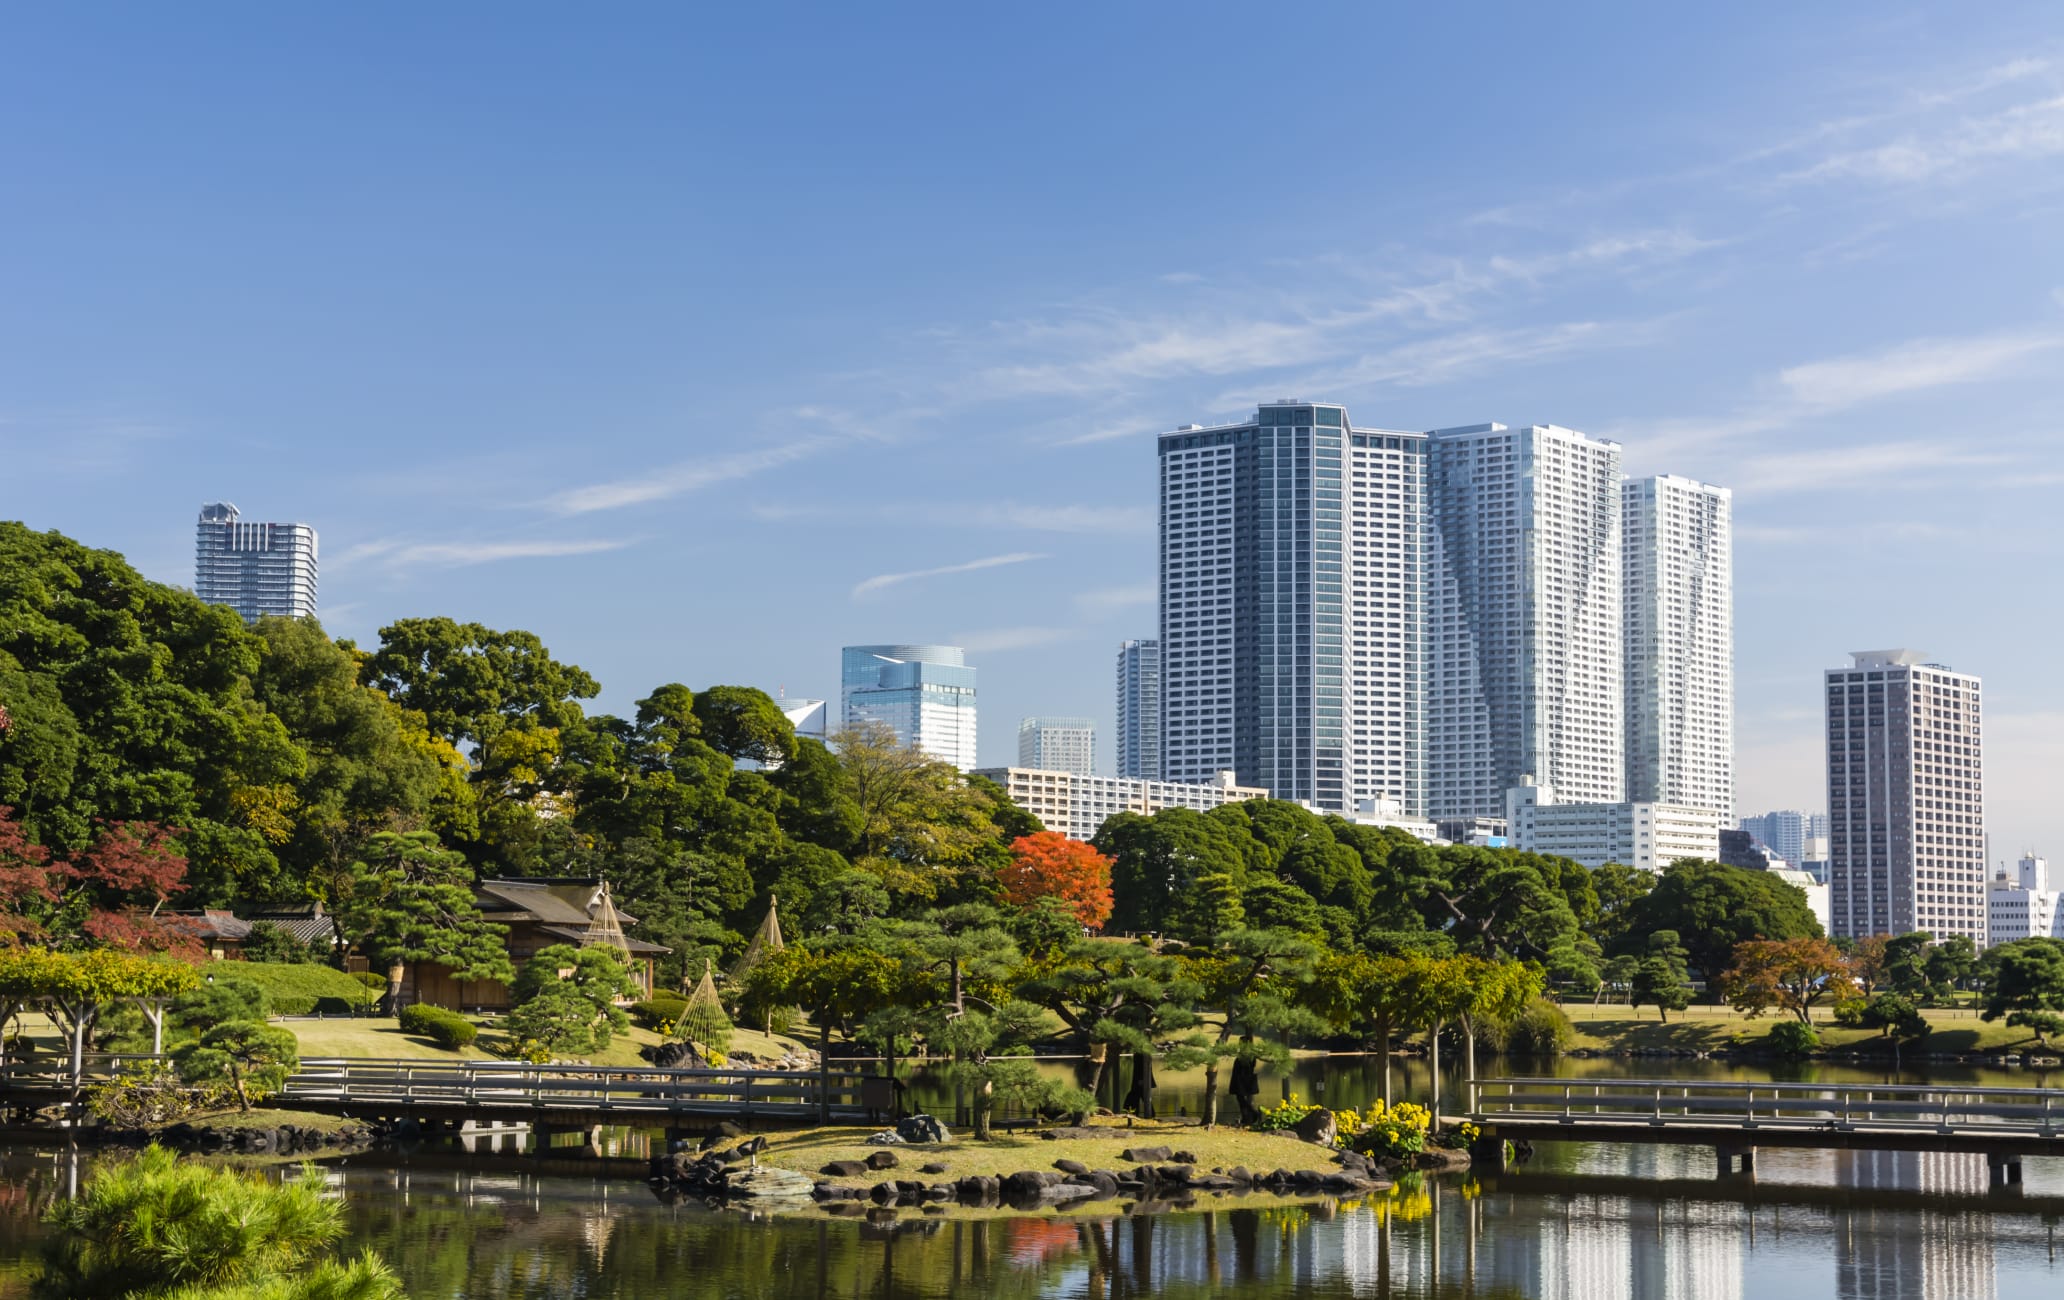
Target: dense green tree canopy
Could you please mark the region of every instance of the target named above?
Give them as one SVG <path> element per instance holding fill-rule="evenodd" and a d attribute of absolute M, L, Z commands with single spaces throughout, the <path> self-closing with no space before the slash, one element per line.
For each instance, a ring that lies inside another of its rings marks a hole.
<path fill-rule="evenodd" d="M 1767 872 L 1746 870 L 1711 861 L 1679 861 L 1660 874 L 1652 890 L 1631 905 L 1628 932 L 1645 937 L 1657 931 L 1676 931 L 1693 966 L 1712 983 L 1731 965 L 1737 945 L 1754 940 L 1784 940 L 1821 937 L 1822 931 L 1802 891 Z"/>

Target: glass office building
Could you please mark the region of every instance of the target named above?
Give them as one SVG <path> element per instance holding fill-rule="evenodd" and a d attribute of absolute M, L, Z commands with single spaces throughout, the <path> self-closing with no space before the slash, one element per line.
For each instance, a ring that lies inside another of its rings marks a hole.
<path fill-rule="evenodd" d="M 861 645 L 842 648 L 841 717 L 844 727 L 874 722 L 888 727 L 902 744 L 969 771 L 976 763 L 976 670 L 965 663 L 961 647 L 932 645 Z"/>

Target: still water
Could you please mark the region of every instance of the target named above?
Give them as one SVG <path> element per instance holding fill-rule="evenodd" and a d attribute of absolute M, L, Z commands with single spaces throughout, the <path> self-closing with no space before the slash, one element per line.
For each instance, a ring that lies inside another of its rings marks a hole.
<path fill-rule="evenodd" d="M 773 1215 L 660 1203 L 636 1177 L 654 1135 L 616 1131 L 605 1151 L 629 1159 L 604 1177 L 576 1151 L 507 1156 L 520 1143 L 483 1138 L 471 1156 L 454 1147 L 356 1155 L 326 1165 L 346 1208 L 351 1250 L 370 1244 L 396 1267 L 414 1300 L 646 1300 L 713 1297 L 1207 1296 L 1508 1297 L 1573 1300 L 1628 1296 L 1661 1300 L 2016 1300 L 2064 1293 L 2064 1160 L 2029 1160 L 2020 1189 L 1992 1193 L 1979 1155 L 1761 1150 L 1754 1175 L 1717 1179 L 1709 1150 L 1543 1143 L 1528 1163 L 1498 1177 L 1427 1177 L 1361 1200 L 1304 1205 L 1226 1197 L 1172 1212 L 1135 1216 L 1116 1203 L 1027 1215 L 837 1217 L 812 1205 Z M 1778 1068 L 1718 1061 L 1572 1059 L 1487 1066 L 1485 1076 L 1536 1072 L 1574 1078 L 1664 1078 L 2055 1086 L 2055 1074 L 1931 1064 L 1926 1074 L 1820 1063 Z M 37 1266 L 41 1211 L 91 1172 L 92 1154 L 0 1148 L 0 1300 L 27 1297 Z M 1382 1067 L 1366 1057 L 1302 1058 L 1288 1077 L 1265 1082 L 1264 1104 L 1287 1092 L 1342 1108 L 1378 1096 Z M 1158 1098 L 1164 1114 L 1199 1113 L 1202 1074 L 1163 1073 Z M 1424 1101 L 1432 1084 L 1423 1059 L 1394 1063 L 1394 1095 Z M 912 1081 L 912 1100 L 950 1117 L 946 1088 L 920 1070 Z"/>
<path fill-rule="evenodd" d="M 2064 1285 L 2064 1162 L 2032 1161 L 2018 1196 L 1989 1194 L 1981 1157 L 1764 1151 L 1753 1179 L 1714 1180 L 1704 1151 L 1545 1145 L 1529 1166 L 1493 1179 L 1431 1178 L 1362 1200 L 1307 1205 L 1202 1199 L 1194 1209 L 1143 1216 L 1096 1204 L 1062 1212 L 945 1219 L 906 1211 L 882 1222 L 834 1216 L 814 1206 L 768 1215 L 660 1203 L 635 1180 L 553 1170 L 553 1158 L 463 1157 L 440 1151 L 351 1157 L 328 1166 L 347 1210 L 350 1248 L 371 1244 L 397 1268 L 414 1300 L 650 1300 L 657 1297 L 1253 1296 L 1663 1298 L 1670 1300 L 1806 1300 L 1890 1297 L 1966 1300 L 2054 1297 Z M 16 1148 L 0 1159 L 0 1297 L 27 1297 L 41 1234 L 39 1212 L 89 1170 L 92 1159 Z"/>

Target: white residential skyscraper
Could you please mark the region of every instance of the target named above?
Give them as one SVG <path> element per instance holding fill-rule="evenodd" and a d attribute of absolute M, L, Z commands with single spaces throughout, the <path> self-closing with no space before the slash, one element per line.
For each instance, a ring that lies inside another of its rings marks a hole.
<path fill-rule="evenodd" d="M 1889 650 L 1853 653 L 1851 667 L 1825 673 L 1830 837 L 1830 904 L 1833 936 L 1854 938 L 1928 930 L 1938 938 L 1964 934 L 1981 946 L 1988 943 L 1980 679 L 1926 662 L 1918 651 Z"/>
<path fill-rule="evenodd" d="M 196 532 L 195 593 L 205 602 L 233 607 L 249 622 L 265 615 L 313 618 L 317 611 L 318 545 L 316 529 L 304 524 L 242 522 L 235 504 L 215 503 L 201 507 Z"/>
<path fill-rule="evenodd" d="M 1423 603 L 1424 434 L 1354 430 L 1340 405 L 1281 402 L 1261 406 L 1251 422 L 1211 427 L 1189 426 L 1161 436 L 1161 777 L 1196 784 L 1231 769 L 1242 784 L 1341 813 L 1363 798 L 1394 798 L 1408 816 L 1423 811 Z"/>
<path fill-rule="evenodd" d="M 1432 667 L 1429 687 L 1430 815 L 1435 818 L 1503 817 L 1510 787 L 1547 784 L 1568 802 L 1617 803 L 1625 799 L 1619 445 L 1551 425 L 1513 429 L 1487 424 L 1433 431 L 1430 457 Z"/>
<path fill-rule="evenodd" d="M 967 771 L 976 764 L 976 669 L 966 665 L 961 647 L 924 645 L 872 645 L 843 647 L 841 682 L 841 722 L 844 727 L 872 721 L 888 726 L 902 743 Z"/>
<path fill-rule="evenodd" d="M 1094 725 L 1091 719 L 1075 717 L 1027 717 L 1021 721 L 1018 733 L 1018 766 L 1025 768 L 1087 776 L 1093 774 L 1095 754 Z"/>
<path fill-rule="evenodd" d="M 1115 755 L 1118 776 L 1157 781 L 1161 772 L 1161 653 L 1158 639 L 1136 639 L 1121 642 L 1117 658 Z"/>
<path fill-rule="evenodd" d="M 1730 490 L 1667 475 L 1626 481 L 1621 487 L 1625 700 L 1626 800 L 1713 810 L 1726 825 L 1733 816 L 1733 672 Z"/>

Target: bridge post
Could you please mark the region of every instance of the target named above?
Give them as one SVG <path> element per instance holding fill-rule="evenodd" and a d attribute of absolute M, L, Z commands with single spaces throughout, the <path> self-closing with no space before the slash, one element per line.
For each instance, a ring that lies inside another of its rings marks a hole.
<path fill-rule="evenodd" d="M 1755 1148 L 1751 1146 L 1716 1145 L 1714 1149 L 1717 1163 L 1717 1177 L 1726 1178 L 1736 1174 L 1753 1175 Z"/>
<path fill-rule="evenodd" d="M 1482 1131 L 1470 1149 L 1471 1171 L 1478 1174 L 1501 1174 L 1507 1171 L 1507 1143 L 1503 1138 L 1490 1131 Z"/>
<path fill-rule="evenodd" d="M 1988 1153 L 1986 1157 L 1988 1169 L 1990 1187 L 1995 1191 L 2018 1187 L 2022 1184 L 2022 1156 L 2018 1153 Z"/>

